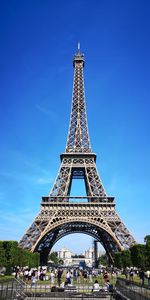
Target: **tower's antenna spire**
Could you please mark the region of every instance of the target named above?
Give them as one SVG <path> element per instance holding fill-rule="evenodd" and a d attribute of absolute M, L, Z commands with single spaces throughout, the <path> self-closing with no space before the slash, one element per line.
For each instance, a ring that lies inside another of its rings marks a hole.
<path fill-rule="evenodd" d="M 78 42 L 78 53 L 80 53 L 80 42 Z"/>

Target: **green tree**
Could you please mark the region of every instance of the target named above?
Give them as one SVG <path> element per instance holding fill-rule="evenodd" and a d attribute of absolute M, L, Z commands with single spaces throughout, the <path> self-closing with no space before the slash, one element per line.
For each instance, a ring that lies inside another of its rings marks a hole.
<path fill-rule="evenodd" d="M 10 241 L 3 241 L 3 245 L 5 252 L 6 261 L 6 265 L 8 265 L 10 261 Z"/>
<path fill-rule="evenodd" d="M 150 235 L 146 235 L 144 239 L 144 243 L 145 242 L 147 246 L 150 246 Z"/>
<path fill-rule="evenodd" d="M 18 246 L 18 242 L 16 241 L 0 241 L 0 266 L 2 266 L 6 267 L 6 273 L 9 274 L 11 273 L 12 269 L 16 266 L 17 266 L 24 267 L 22 266 L 37 267 L 39 264 L 39 253 L 33 253 L 28 250 L 23 249 Z"/>
<path fill-rule="evenodd" d="M 18 265 L 18 253 L 19 251 L 18 246 L 18 242 L 14 241 L 10 241 L 9 244 L 9 258 L 10 256 L 9 261 L 9 265 L 12 267 L 14 267 Z"/>
<path fill-rule="evenodd" d="M 120 269 L 123 267 L 122 256 L 121 252 L 116 252 L 114 256 L 114 266 Z"/>
<path fill-rule="evenodd" d="M 38 267 L 39 263 L 39 253 L 35 252 L 36 253 L 31 253 L 30 251 L 30 267 Z"/>
<path fill-rule="evenodd" d="M 108 259 L 106 254 L 102 254 L 102 255 L 98 257 L 98 264 L 103 266 L 107 266 L 108 264 Z"/>
<path fill-rule="evenodd" d="M 146 242 L 146 249 L 147 263 L 147 267 L 146 265 L 147 269 L 150 269 L 150 235 L 147 235 L 146 237 L 145 235 L 144 242 Z"/>
<path fill-rule="evenodd" d="M 63 265 L 64 263 L 64 261 L 63 260 L 58 258 L 58 253 L 56 252 L 51 252 L 49 255 L 48 260 L 50 260 L 56 265 Z"/>
<path fill-rule="evenodd" d="M 5 267 L 6 265 L 6 261 L 5 250 L 3 246 L 3 241 L 0 241 L 0 267 Z"/>
<path fill-rule="evenodd" d="M 10 274 L 12 271 L 12 267 L 14 267 L 16 265 L 17 261 L 17 247 L 18 243 L 15 241 L 3 241 L 3 246 L 5 251 L 6 263 L 6 274 Z"/>
<path fill-rule="evenodd" d="M 33 253 L 28 250 L 24 249 L 18 247 L 18 265 L 22 267 L 25 266 L 27 266 L 31 268 L 32 267 L 37 267 L 39 266 L 40 254 L 37 252 Z"/>
<path fill-rule="evenodd" d="M 25 250 L 21 248 L 18 247 L 18 265 L 21 267 L 29 265 L 27 264 L 28 262 L 29 261 L 24 258 L 26 257 L 25 254 L 27 250 Z"/>
<path fill-rule="evenodd" d="M 130 250 L 125 250 L 121 252 L 122 267 L 124 268 L 132 266 L 131 255 L 131 254 Z"/>
<path fill-rule="evenodd" d="M 50 259 L 53 263 L 54 261 L 54 264 L 58 264 L 59 262 L 58 256 L 57 252 L 51 252 L 49 255 L 49 261 Z"/>
<path fill-rule="evenodd" d="M 131 253 L 131 258 L 133 265 L 134 266 L 138 268 L 146 269 L 147 263 L 147 257 L 146 246 L 142 244 L 135 244 L 137 245 L 133 245 L 130 249 Z"/>

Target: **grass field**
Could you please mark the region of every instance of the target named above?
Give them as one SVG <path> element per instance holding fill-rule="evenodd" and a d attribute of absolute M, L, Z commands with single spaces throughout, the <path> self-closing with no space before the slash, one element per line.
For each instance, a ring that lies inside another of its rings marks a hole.
<path fill-rule="evenodd" d="M 100 275 L 91 279 L 93 280 L 91 281 L 90 282 L 89 278 L 85 279 L 81 276 L 78 281 L 73 280 L 73 284 L 76 285 L 90 285 L 94 284 L 95 280 L 97 279 L 99 284 L 102 286 L 104 285 L 104 282 L 103 277 L 104 276 Z M 1 276 L 0 274 L 0 281 L 9 281 L 9 280 L 14 278 L 14 276 L 10 275 L 5 275 Z M 50 280 L 45 280 L 43 281 L 39 280 L 38 279 L 37 284 L 43 284 L 45 285 L 50 284 Z M 140 280 L 138 276 L 136 275 L 134 275 L 134 282 L 140 284 Z M 110 277 L 109 279 L 111 284 L 113 284 L 113 287 L 116 283 L 116 278 L 112 278 Z M 65 282 L 65 273 L 64 275 L 63 273 L 61 282 Z M 53 285 L 57 285 L 57 280 L 56 277 Z M 125 275 L 119 275 L 119 277 L 124 278 L 125 278 Z M 147 279 L 145 279 L 145 287 L 147 284 Z M 49 272 L 48 274 L 47 273 L 49 279 Z"/>

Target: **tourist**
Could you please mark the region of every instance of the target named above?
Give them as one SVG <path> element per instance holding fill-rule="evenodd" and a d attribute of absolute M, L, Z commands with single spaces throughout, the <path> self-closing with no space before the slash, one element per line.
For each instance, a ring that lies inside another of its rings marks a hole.
<path fill-rule="evenodd" d="M 84 270 L 83 273 L 83 277 L 85 282 L 87 279 L 87 270 Z"/>
<path fill-rule="evenodd" d="M 95 283 L 94 283 L 92 291 L 95 292 L 99 292 L 100 288 L 99 284 L 97 280 L 95 280 Z"/>
<path fill-rule="evenodd" d="M 89 281 L 92 282 L 92 270 L 90 268 L 89 273 Z"/>
<path fill-rule="evenodd" d="M 81 284 L 80 283 L 81 279 L 80 281 L 81 277 L 81 272 L 78 268 L 77 273 L 77 283 Z"/>
<path fill-rule="evenodd" d="M 38 281 L 40 278 L 40 272 L 41 274 L 40 269 L 41 268 L 38 268 L 37 273 L 37 277 Z"/>
<path fill-rule="evenodd" d="M 44 279 L 44 275 L 42 267 L 40 270 L 40 274 L 39 278 L 42 282 Z"/>
<path fill-rule="evenodd" d="M 59 285 L 60 287 L 61 281 L 61 279 L 63 271 L 60 269 L 58 269 L 57 276 L 58 287 Z"/>
<path fill-rule="evenodd" d="M 149 269 L 146 273 L 146 276 L 148 280 L 148 287 L 150 287 L 150 272 Z"/>
<path fill-rule="evenodd" d="M 47 271 L 45 267 L 43 270 L 43 279 L 45 282 L 46 278 L 46 271 Z"/>
<path fill-rule="evenodd" d="M 53 285 L 54 284 L 55 274 L 53 270 L 51 270 L 50 277 L 50 284 Z"/>
<path fill-rule="evenodd" d="M 105 271 L 103 275 L 103 278 L 105 283 L 109 280 L 107 271 Z"/>
<path fill-rule="evenodd" d="M 19 273 L 19 268 L 16 268 L 15 273 L 15 278 L 18 279 L 19 279 L 20 271 Z"/>
<path fill-rule="evenodd" d="M 28 280 L 28 271 L 29 273 L 28 269 L 25 269 L 24 272 L 24 280 Z"/>
<path fill-rule="evenodd" d="M 31 275 L 32 273 L 31 269 L 29 269 L 28 274 L 28 281 L 32 280 L 31 279 Z"/>
<path fill-rule="evenodd" d="M 129 274 L 131 283 L 133 283 L 133 279 L 134 275 L 133 269 L 131 269 Z"/>
<path fill-rule="evenodd" d="M 73 271 L 71 269 L 70 274 L 70 284 L 73 285 Z"/>
<path fill-rule="evenodd" d="M 142 286 L 144 286 L 145 274 L 143 270 L 141 270 L 139 271 L 139 275 L 140 281 Z"/>
<path fill-rule="evenodd" d="M 77 281 L 78 273 L 77 269 L 74 269 L 73 271 L 73 275 L 75 282 Z"/>
<path fill-rule="evenodd" d="M 65 285 L 71 284 L 71 274 L 69 269 L 66 274 L 66 278 Z"/>
<path fill-rule="evenodd" d="M 104 289 L 105 291 L 112 292 L 113 290 L 113 286 L 110 282 L 108 278 L 107 282 L 105 282 Z"/>
<path fill-rule="evenodd" d="M 33 288 L 34 287 L 36 283 L 36 279 L 35 272 L 34 272 L 31 278 L 31 288 Z"/>

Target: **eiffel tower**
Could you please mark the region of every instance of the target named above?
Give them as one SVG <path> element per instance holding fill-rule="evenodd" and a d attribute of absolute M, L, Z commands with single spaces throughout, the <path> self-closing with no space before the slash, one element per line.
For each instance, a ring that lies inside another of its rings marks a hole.
<path fill-rule="evenodd" d="M 57 241 L 63 237 L 71 233 L 83 233 L 91 236 L 102 244 L 109 258 L 109 262 L 113 262 L 114 253 L 128 248 L 136 242 L 116 212 L 114 198 L 107 195 L 97 170 L 96 165 L 96 154 L 92 152 L 88 130 L 85 99 L 83 70 L 85 62 L 84 56 L 80 51 L 80 46 L 78 43 L 78 51 L 73 60 L 74 72 L 73 92 L 72 101 L 72 106 L 69 129 L 67 142 L 65 152 L 60 155 L 61 163 L 56 180 L 49 195 L 42 197 L 41 209 L 39 213 L 20 241 L 19 244 L 22 248 L 40 252 L 41 263 L 46 264 L 49 252 Z M 86 191 L 86 196 L 70 196 L 71 188 L 73 179 L 84 179 Z"/>

